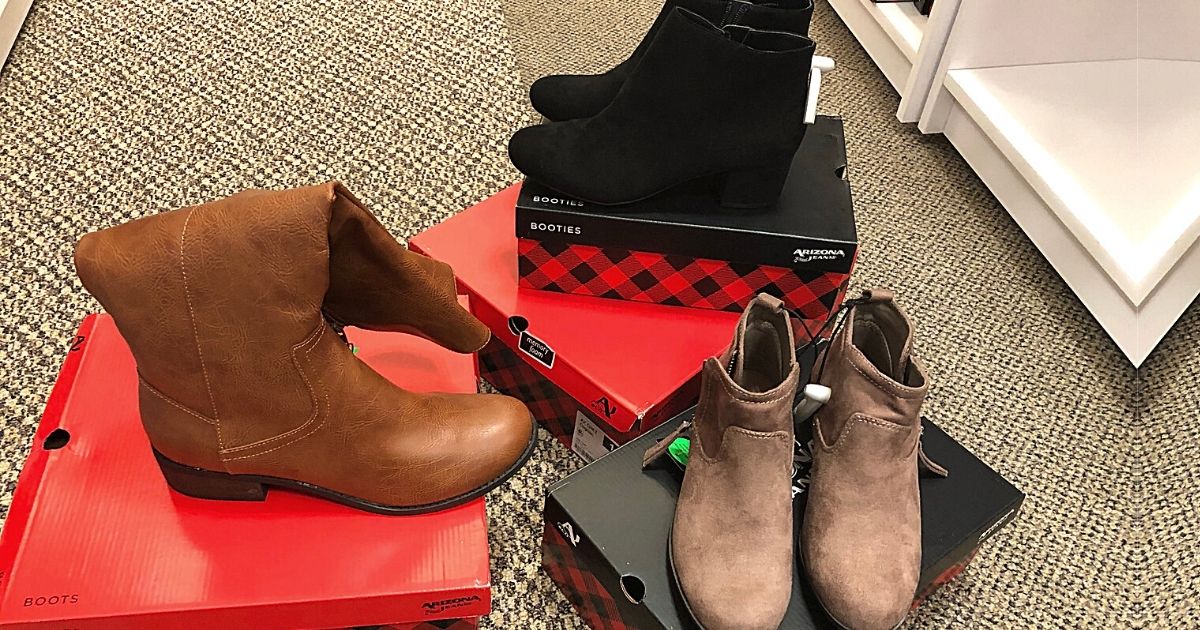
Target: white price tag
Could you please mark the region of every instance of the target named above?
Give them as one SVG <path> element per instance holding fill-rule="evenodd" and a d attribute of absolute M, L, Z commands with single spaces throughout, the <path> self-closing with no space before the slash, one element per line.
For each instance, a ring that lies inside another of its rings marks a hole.
<path fill-rule="evenodd" d="M 571 449 L 588 463 L 590 463 L 616 449 L 618 445 L 605 434 L 583 411 L 579 410 L 576 415 L 576 419 L 571 444 Z"/>

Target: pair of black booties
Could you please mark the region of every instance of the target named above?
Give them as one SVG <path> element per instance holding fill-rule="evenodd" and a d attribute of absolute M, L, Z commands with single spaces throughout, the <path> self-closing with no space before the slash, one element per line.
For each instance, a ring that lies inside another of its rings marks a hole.
<path fill-rule="evenodd" d="M 602 205 L 630 204 L 700 178 L 719 178 L 721 205 L 732 208 L 769 207 L 777 201 L 793 157 L 805 134 L 804 117 L 814 45 L 806 36 L 812 13 L 812 0 L 777 0 L 769 3 L 738 0 L 668 0 L 653 25 L 631 57 L 603 75 L 549 75 L 532 84 L 532 105 L 550 121 L 520 130 L 510 139 L 509 152 L 513 164 L 531 179 L 586 202 Z"/>

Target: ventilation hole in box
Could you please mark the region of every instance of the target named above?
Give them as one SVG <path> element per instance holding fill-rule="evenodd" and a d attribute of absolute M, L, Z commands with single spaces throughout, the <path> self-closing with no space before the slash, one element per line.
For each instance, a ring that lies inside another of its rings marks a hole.
<path fill-rule="evenodd" d="M 841 166 L 835 169 L 835 174 L 839 179 L 844 180 L 846 179 L 847 166 Z"/>
<path fill-rule="evenodd" d="M 529 322 L 525 317 L 518 315 L 513 315 L 508 318 L 508 327 L 510 332 L 515 336 L 520 336 L 520 334 L 529 328 Z"/>
<path fill-rule="evenodd" d="M 632 575 L 623 575 L 620 579 L 620 583 L 622 591 L 628 600 L 635 604 L 640 604 L 645 596 L 645 585 L 641 579 Z"/>
<path fill-rule="evenodd" d="M 67 445 L 71 437 L 68 431 L 60 428 L 52 431 L 45 439 L 42 446 L 46 450 L 55 450 L 60 449 Z"/>

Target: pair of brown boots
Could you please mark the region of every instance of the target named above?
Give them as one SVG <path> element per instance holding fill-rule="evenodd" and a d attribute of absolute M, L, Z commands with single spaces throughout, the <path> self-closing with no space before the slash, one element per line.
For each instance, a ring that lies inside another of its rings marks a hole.
<path fill-rule="evenodd" d="M 168 483 L 179 492 L 201 498 L 263 500 L 268 486 L 286 487 L 384 514 L 420 513 L 449 507 L 482 495 L 514 473 L 531 455 L 535 436 L 531 415 L 520 401 L 499 395 L 415 393 L 398 388 L 355 357 L 340 330 L 343 325 L 416 334 L 462 354 L 479 350 L 490 338 L 489 330 L 458 303 L 451 267 L 408 251 L 342 186 L 334 183 L 283 191 L 250 190 L 222 200 L 151 216 L 85 236 L 76 247 L 75 265 L 84 285 L 113 317 L 138 364 L 140 414 L 153 451 Z"/>
<path fill-rule="evenodd" d="M 852 630 L 891 629 L 903 622 L 914 598 L 922 560 L 918 459 L 940 474 L 946 472 L 925 458 L 920 448 L 920 407 L 929 387 L 921 364 L 911 355 L 913 327 L 888 290 L 874 290 L 850 302 L 843 324 L 817 362 L 817 382 L 832 389 L 831 399 L 813 417 L 813 469 L 800 543 L 801 559 L 816 595 L 836 624 Z M 789 314 L 775 297 L 760 294 L 743 313 L 731 345 L 719 358 L 709 358 L 703 366 L 701 396 L 692 424 L 692 444 L 671 533 L 670 559 L 681 594 L 695 621 L 706 630 L 775 630 L 783 619 L 791 597 L 794 560 L 792 489 L 794 436 L 793 409 L 800 375 Z M 668 437 L 646 452 L 646 464 L 660 456 L 671 441 Z"/>

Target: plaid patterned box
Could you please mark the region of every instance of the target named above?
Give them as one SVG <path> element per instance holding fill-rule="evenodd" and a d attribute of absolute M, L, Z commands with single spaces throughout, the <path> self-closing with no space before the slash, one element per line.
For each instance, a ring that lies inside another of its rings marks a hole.
<path fill-rule="evenodd" d="M 699 370 L 704 360 L 721 352 L 730 340 L 739 315 L 721 310 L 679 308 L 632 301 L 616 301 L 521 288 L 516 267 L 518 241 L 512 230 L 519 187 L 513 186 L 413 237 L 408 243 L 412 250 L 452 265 L 460 292 L 469 296 L 471 311 L 492 331 L 492 339 L 479 354 L 480 376 L 502 392 L 526 402 L 540 423 L 587 462 L 602 456 L 694 404 L 699 388 Z"/>
<path fill-rule="evenodd" d="M 600 297 L 739 312 L 761 291 L 780 297 L 787 305 L 810 319 L 823 319 L 841 302 L 850 274 L 830 271 L 798 271 L 788 268 L 605 247 L 521 238 L 518 242 L 518 265 L 521 287 Z"/>
<path fill-rule="evenodd" d="M 846 178 L 846 150 L 841 119 L 821 115 L 808 131 L 795 157 L 779 199 L 773 207 L 736 211 L 718 206 L 719 194 L 707 180 L 696 180 L 647 199 L 617 207 L 597 206 L 565 195 L 535 181 L 525 181 L 517 201 L 515 230 L 518 241 L 517 263 L 522 288 L 650 303 L 739 312 L 760 292 L 772 294 L 809 319 L 824 319 L 839 303 L 857 257 L 857 237 L 850 185 Z"/>
<path fill-rule="evenodd" d="M 544 527 L 542 549 L 542 566 L 547 575 L 557 584 L 576 611 L 593 630 L 637 630 L 638 626 L 632 619 L 626 620 L 622 614 L 622 607 L 614 598 L 611 590 L 603 584 L 589 566 L 579 561 L 575 544 L 567 540 L 566 535 L 574 536 L 567 522 L 564 533 L 547 521 Z"/>
<path fill-rule="evenodd" d="M 515 352 L 494 336 L 478 355 L 480 377 L 501 392 L 525 402 L 535 419 L 566 447 L 572 449 L 589 461 L 641 435 L 648 428 L 641 422 L 636 423 L 627 431 L 621 431 L 599 418 L 605 414 L 606 400 L 598 399 L 586 404 L 576 399 L 533 368 Z M 583 445 L 574 445 L 573 440 L 580 420 L 586 418 L 587 427 L 599 429 L 603 434 L 596 442 L 603 450 Z M 680 396 L 690 401 L 691 397 L 687 387 L 680 389 Z"/>

